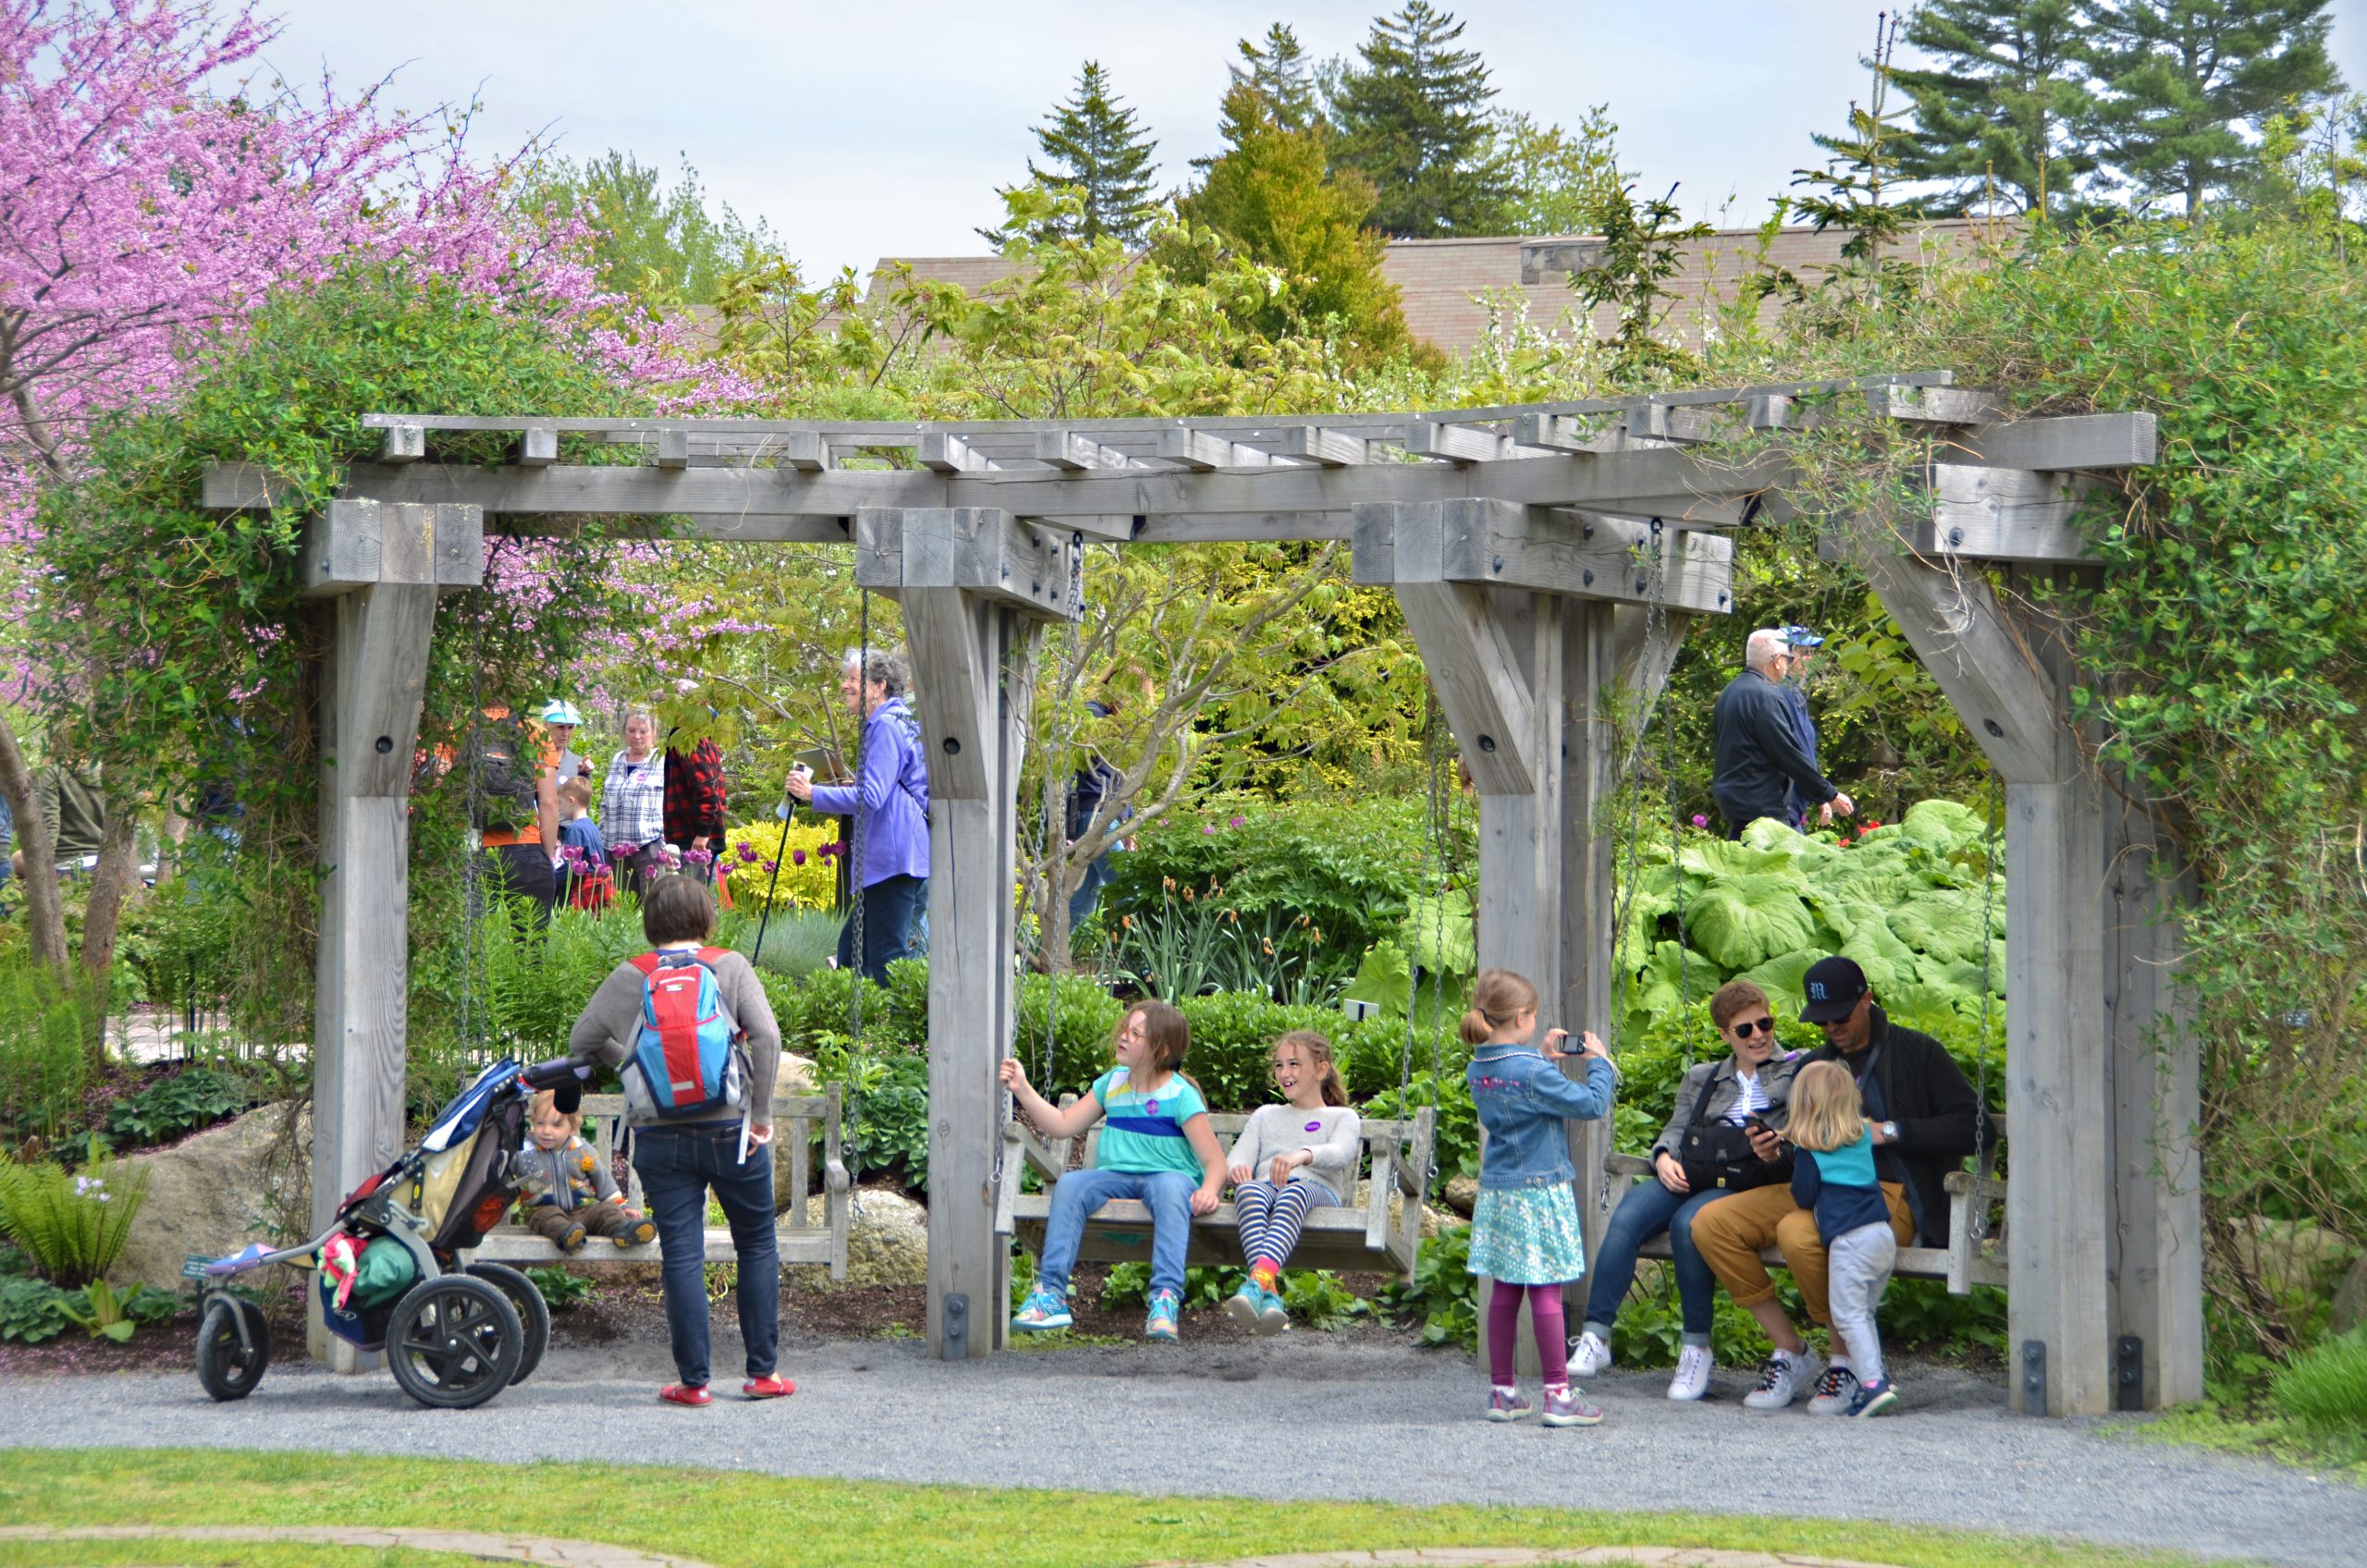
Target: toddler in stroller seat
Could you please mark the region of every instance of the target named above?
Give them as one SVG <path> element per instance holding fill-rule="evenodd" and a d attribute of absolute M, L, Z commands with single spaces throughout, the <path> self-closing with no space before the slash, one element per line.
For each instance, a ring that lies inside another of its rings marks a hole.
<path fill-rule="evenodd" d="M 565 1254 L 580 1252 L 588 1235 L 609 1239 L 620 1249 L 654 1241 L 656 1225 L 639 1210 L 625 1204 L 613 1176 L 607 1151 L 595 1148 L 581 1136 L 582 1113 L 559 1109 L 553 1090 L 535 1092 L 530 1103 L 529 1143 L 517 1157 L 521 1221 Z"/>

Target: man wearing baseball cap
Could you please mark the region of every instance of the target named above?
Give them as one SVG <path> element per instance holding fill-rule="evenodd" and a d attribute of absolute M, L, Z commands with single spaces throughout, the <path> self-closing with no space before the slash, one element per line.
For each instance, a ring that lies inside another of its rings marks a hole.
<path fill-rule="evenodd" d="M 1818 732 L 1809 708 L 1803 682 L 1808 666 L 1826 640 L 1805 626 L 1794 624 L 1784 627 L 1789 656 L 1788 669 L 1777 687 L 1789 710 L 1796 733 L 1810 766 L 1821 770 Z M 1787 785 L 1786 810 L 1792 825 L 1805 831 L 1809 825 L 1811 804 L 1803 799 L 1797 782 Z M 1833 815 L 1831 802 L 1816 808 L 1822 823 L 1829 824 Z"/>
<path fill-rule="evenodd" d="M 1829 805 L 1841 815 L 1852 815 L 1855 803 L 1821 775 L 1802 744 L 1782 683 L 1794 660 L 1785 631 L 1768 627 L 1749 633 L 1746 645 L 1746 668 L 1720 694 L 1712 713 L 1713 765 L 1712 793 L 1732 839 L 1760 817 L 1774 817 L 1790 825 L 1797 819 L 1790 801 L 1792 790 L 1808 805 Z"/>
<path fill-rule="evenodd" d="M 1802 1020 L 1821 1025 L 1827 1043 L 1806 1060 L 1839 1062 L 1856 1078 L 1875 1146 L 1876 1171 L 1899 1245 L 1944 1246 L 1949 1207 L 1944 1179 L 1975 1150 L 1979 1099 L 1973 1088 L 1936 1038 L 1893 1024 L 1873 999 L 1862 968 L 1851 959 L 1834 955 L 1810 965 L 1804 977 Z M 1780 1183 L 1723 1197 L 1704 1207 L 1692 1220 L 1694 1244 L 1737 1305 L 1752 1312 L 1776 1347 L 1761 1366 L 1759 1388 L 1745 1398 L 1746 1408 L 1775 1411 L 1790 1404 L 1803 1383 L 1815 1381 L 1810 1414 L 1846 1412 L 1858 1382 L 1836 1336 L 1834 1359 L 1820 1378 L 1804 1341 L 1782 1307 L 1759 1252 L 1770 1243 L 1779 1248 L 1813 1320 L 1830 1329 L 1827 1256 L 1813 1214 L 1794 1205 L 1789 1187 Z M 1777 1134 L 1754 1129 L 1750 1139 L 1760 1158 L 1772 1161 L 1782 1153 Z"/>

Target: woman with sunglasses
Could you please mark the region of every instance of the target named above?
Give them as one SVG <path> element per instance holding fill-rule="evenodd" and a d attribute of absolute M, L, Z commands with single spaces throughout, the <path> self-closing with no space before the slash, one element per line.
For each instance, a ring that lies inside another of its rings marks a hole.
<path fill-rule="evenodd" d="M 1651 1152 L 1656 1179 L 1637 1182 L 1624 1194 L 1597 1252 L 1583 1329 L 1571 1344 L 1573 1376 L 1590 1378 L 1612 1365 L 1613 1324 L 1633 1281 L 1639 1249 L 1650 1237 L 1667 1231 L 1681 1302 L 1682 1344 L 1668 1398 L 1686 1402 L 1702 1399 L 1714 1364 L 1711 1348 L 1716 1279 L 1691 1239 L 1692 1220 L 1702 1207 L 1732 1193 L 1787 1178 L 1789 1161 L 1765 1162 L 1749 1154 L 1746 1130 L 1754 1118 L 1779 1131 L 1784 1125 L 1796 1056 L 1778 1047 L 1770 1004 L 1758 986 L 1739 978 L 1725 985 L 1711 999 L 1711 1014 L 1730 1054 L 1689 1068 L 1677 1092 L 1674 1114 Z"/>

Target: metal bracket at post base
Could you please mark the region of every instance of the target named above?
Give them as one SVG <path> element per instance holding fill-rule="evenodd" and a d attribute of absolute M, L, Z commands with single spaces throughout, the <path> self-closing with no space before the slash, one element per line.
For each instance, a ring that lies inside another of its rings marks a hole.
<path fill-rule="evenodd" d="M 949 1293 L 943 1301 L 940 1359 L 957 1361 L 967 1359 L 968 1306 L 969 1301 L 967 1293 Z"/>
<path fill-rule="evenodd" d="M 2139 1411 L 2143 1409 L 2144 1379 L 2143 1341 L 2140 1336 L 2124 1335 L 2117 1338 L 2116 1348 L 2116 1409 L 2122 1411 Z"/>
<path fill-rule="evenodd" d="M 2043 1340 L 2024 1341 L 2021 1353 L 2022 1367 L 2023 1410 L 2025 1414 L 2042 1415 L 2048 1415 L 2047 1348 Z"/>

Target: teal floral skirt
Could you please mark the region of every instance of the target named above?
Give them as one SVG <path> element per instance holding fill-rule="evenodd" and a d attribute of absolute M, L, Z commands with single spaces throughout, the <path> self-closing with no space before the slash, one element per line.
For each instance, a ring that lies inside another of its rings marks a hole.
<path fill-rule="evenodd" d="M 1559 1184 L 1502 1190 L 1481 1189 L 1474 1207 L 1467 1268 L 1474 1274 L 1519 1284 L 1560 1283 L 1578 1280 L 1584 1272 L 1583 1233 L 1570 1186 Z"/>

